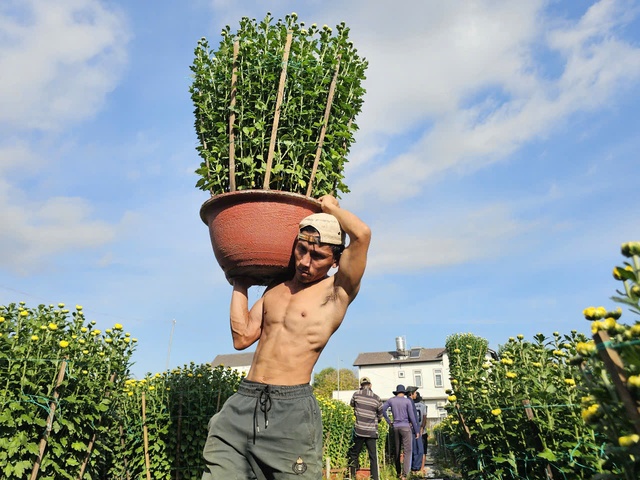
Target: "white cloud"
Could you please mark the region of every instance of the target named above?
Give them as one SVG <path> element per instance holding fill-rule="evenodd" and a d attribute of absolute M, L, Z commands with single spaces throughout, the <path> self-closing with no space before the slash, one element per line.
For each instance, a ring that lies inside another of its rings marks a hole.
<path fill-rule="evenodd" d="M 527 232 L 540 227 L 536 224 L 516 219 L 508 206 L 499 204 L 478 207 L 471 210 L 460 210 L 453 207 L 444 212 L 425 215 L 424 211 L 414 210 L 399 218 L 378 218 L 372 226 L 374 234 L 368 268 L 370 273 L 390 273 L 400 271 L 418 271 L 430 267 L 461 264 L 503 255 L 515 249 L 522 248 L 522 243 L 513 242 Z M 384 228 L 375 228 L 379 224 L 384 224 Z"/>
<path fill-rule="evenodd" d="M 114 88 L 126 62 L 127 57 L 125 49 L 129 36 L 124 18 L 120 13 L 107 7 L 97 0 L 14 0 L 0 8 L 0 28 L 3 32 L 0 42 L 0 107 L 0 125 L 4 124 L 13 129 L 59 130 L 71 122 L 76 122 L 92 115 L 102 106 L 106 95 Z"/>
<path fill-rule="evenodd" d="M 103 221 L 91 220 L 91 208 L 87 202 L 79 198 L 58 197 L 40 201 L 29 201 L 22 195 L 4 183 L 0 183 L 0 223 L 3 227 L 0 236 L 0 267 L 22 274 L 25 274 L 37 268 L 57 254 L 76 251 L 80 249 L 100 246 L 113 240 L 115 236 L 116 228 Z"/>
<path fill-rule="evenodd" d="M 367 143 L 369 138 L 393 140 L 393 135 L 407 128 L 417 130 L 417 142 L 402 146 L 403 151 L 351 184 L 354 196 L 368 197 L 375 192 L 385 200 L 398 200 L 415 196 L 438 175 L 453 170 L 474 170 L 504 158 L 526 143 L 547 135 L 577 112 L 605 108 L 620 89 L 640 78 L 640 48 L 616 37 L 617 29 L 629 19 L 614 1 L 604 0 L 592 6 L 576 23 L 565 22 L 546 33 L 542 2 L 495 3 L 451 5 L 425 22 L 422 29 L 410 28 L 388 32 L 391 37 L 365 38 L 365 49 L 372 52 L 365 109 L 359 122 L 363 130 L 359 141 Z M 560 56 L 562 66 L 555 78 L 548 72 L 540 71 L 535 59 L 543 41 L 544 55 Z"/>

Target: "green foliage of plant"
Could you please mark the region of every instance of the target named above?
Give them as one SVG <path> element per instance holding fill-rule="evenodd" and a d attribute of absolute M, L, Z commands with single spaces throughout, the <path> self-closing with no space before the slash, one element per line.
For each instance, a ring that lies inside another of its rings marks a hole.
<path fill-rule="evenodd" d="M 359 382 L 354 373 L 351 369 L 344 368 L 340 369 L 338 376 L 338 370 L 332 367 L 328 367 L 323 369 L 318 373 L 314 375 L 313 382 L 313 387 L 314 395 L 327 398 L 331 398 L 334 390 L 355 390 L 359 388 Z"/>
<path fill-rule="evenodd" d="M 622 398 L 603 362 L 599 349 L 605 347 L 612 349 L 617 353 L 622 361 L 620 373 L 626 380 L 625 387 L 629 394 L 636 410 L 640 409 L 640 320 L 631 325 L 617 322 L 623 313 L 621 308 L 609 311 L 603 307 L 587 307 L 583 313 L 586 319 L 592 322 L 592 333 L 603 331 L 610 335 L 610 341 L 597 347 L 594 341 L 585 342 L 577 346 L 584 373 L 586 394 L 582 400 L 583 404 L 582 417 L 599 434 L 607 440 L 603 447 L 607 457 L 600 479 L 636 479 L 640 477 L 640 425 L 632 419 L 625 408 Z M 626 305 L 634 315 L 640 315 L 640 242 L 630 242 L 622 245 L 621 252 L 627 258 L 621 266 L 616 266 L 613 271 L 614 278 L 622 283 L 623 288 L 611 300 Z"/>
<path fill-rule="evenodd" d="M 0 464 L 0 477 L 8 480 L 25 478 L 38 460 L 40 442 L 46 439 L 45 454 L 39 466 L 39 479 L 76 479 L 86 456 L 91 438 L 104 436 L 113 425 L 110 415 L 113 403 L 113 393 L 121 387 L 129 372 L 130 358 L 135 340 L 122 331 L 122 326 L 118 324 L 104 332 L 95 329 L 95 322 L 86 322 L 80 305 L 72 314 L 62 304 L 27 308 L 23 302 L 0 307 Z"/>
<path fill-rule="evenodd" d="M 321 412 L 323 424 L 323 458 L 329 458 L 332 468 L 347 468 L 347 452 L 353 442 L 355 416 L 352 408 L 344 402 L 322 396 L 317 397 Z M 378 458 L 383 458 L 388 431 L 388 425 L 384 421 L 379 423 L 377 444 Z M 369 458 L 364 448 L 360 456 L 360 467 L 369 468 Z"/>
<path fill-rule="evenodd" d="M 218 412 L 228 397 L 235 393 L 242 377 L 237 371 L 221 366 L 212 369 L 209 365 L 197 365 L 193 363 L 163 373 L 151 374 L 140 380 L 131 379 L 127 380 L 119 400 L 118 410 L 122 415 L 120 420 L 123 428 L 115 448 L 109 478 L 142 478 L 146 473 L 143 427 L 147 427 L 149 454 L 149 469 L 153 478 L 180 479 L 200 479 L 203 470 L 202 453 L 207 436 L 209 418 Z M 144 420 L 142 414 L 143 394 L 146 408 Z"/>
<path fill-rule="evenodd" d="M 237 31 L 233 33 L 228 25 L 221 33 L 222 38 L 216 51 L 212 50 L 204 37 L 196 47 L 192 66 L 193 78 L 190 91 L 194 106 L 195 126 L 200 145 L 196 148 L 203 161 L 196 171 L 200 178 L 195 186 L 214 195 L 229 191 L 229 156 L 230 138 L 229 117 L 235 113 L 234 132 L 235 177 L 238 190 L 263 188 L 287 32 L 291 31 L 293 36 L 287 68 L 286 84 L 281 108 L 269 188 L 299 193 L 306 193 L 318 144 L 331 82 L 339 60 L 339 72 L 328 124 L 313 188 L 313 196 L 349 191 L 343 180 L 344 165 L 358 127 L 354 120 L 361 110 L 365 91 L 361 84 L 365 77 L 367 62 L 359 56 L 348 36 L 349 28 L 342 23 L 336 27 L 336 34 L 330 27 L 305 26 L 294 13 L 276 21 L 269 14 L 260 22 L 244 16 Z M 234 43 L 237 39 L 239 45 L 235 106 L 231 106 Z"/>
<path fill-rule="evenodd" d="M 83 470 L 82 479 L 106 480 L 146 478 L 144 428 L 147 432 L 148 469 L 154 479 L 200 479 L 202 472 L 202 452 L 207 435 L 207 422 L 239 385 L 241 375 L 229 368 L 190 364 L 162 374 L 149 375 L 139 380 L 128 378 L 136 340 L 118 323 L 103 332 L 95 327 L 95 322 L 86 322 L 81 305 L 72 314 L 62 304 L 29 308 L 23 302 L 0 307 L 0 463 L 0 477 L 4 480 L 26 479 L 37 464 L 39 480 L 78 479 Z M 40 445 L 44 445 L 44 453 L 38 466 Z M 144 422 L 142 413 L 143 395 L 145 410 Z"/>
<path fill-rule="evenodd" d="M 576 346 L 587 338 L 573 330 L 568 336 L 554 331 L 552 338 L 538 333 L 530 343 L 521 334 L 501 346 L 498 359 L 480 356 L 486 348 L 486 340 L 478 338 L 455 336 L 448 339 L 447 346 L 453 390 L 449 391 L 448 416 L 438 428 L 448 437 L 447 445 L 453 452 L 465 479 L 534 479 L 547 478 L 547 471 L 557 478 L 589 479 L 603 471 L 604 456 L 601 447 L 604 438 L 582 421 L 580 405 L 582 375 L 579 367 L 569 360 L 576 356 Z M 533 415 L 528 419 L 527 411 Z"/>

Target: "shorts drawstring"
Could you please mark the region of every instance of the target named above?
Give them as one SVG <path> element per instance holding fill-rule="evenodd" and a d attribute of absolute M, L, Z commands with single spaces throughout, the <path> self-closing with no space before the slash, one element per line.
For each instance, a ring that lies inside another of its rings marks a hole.
<path fill-rule="evenodd" d="M 254 410 L 254 422 L 253 443 L 256 444 L 256 433 L 259 433 L 258 416 L 257 412 L 259 406 L 261 411 L 262 411 L 264 415 L 265 425 L 265 431 L 268 427 L 268 412 L 271 408 L 272 404 L 270 388 L 270 385 L 266 385 L 261 388 L 256 388 L 256 392 L 260 392 L 256 399 L 256 402 Z"/>

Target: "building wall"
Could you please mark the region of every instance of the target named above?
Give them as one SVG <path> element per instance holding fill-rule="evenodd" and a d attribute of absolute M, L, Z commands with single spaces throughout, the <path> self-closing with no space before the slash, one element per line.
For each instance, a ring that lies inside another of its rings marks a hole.
<path fill-rule="evenodd" d="M 444 392 L 451 387 L 448 366 L 448 359 L 445 353 L 441 361 L 402 363 L 401 361 L 391 364 L 366 366 L 358 367 L 357 378 L 369 377 L 372 384 L 372 390 L 381 397 L 383 401 L 391 397 L 399 383 L 406 387 L 411 385 L 419 387 L 418 391 L 423 398 L 423 402 L 427 407 L 427 417 L 431 426 L 439 421 L 446 413 L 443 407 L 448 395 Z M 333 398 L 349 403 L 354 391 L 333 391 Z"/>

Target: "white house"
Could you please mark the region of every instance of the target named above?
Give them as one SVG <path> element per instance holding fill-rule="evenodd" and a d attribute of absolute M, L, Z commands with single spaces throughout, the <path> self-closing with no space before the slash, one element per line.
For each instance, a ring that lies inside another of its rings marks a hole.
<path fill-rule="evenodd" d="M 247 352 L 217 355 L 211 363 L 212 367 L 222 366 L 231 368 L 241 373 L 248 374 L 253 359 L 254 353 L 252 350 L 251 352 Z"/>
<path fill-rule="evenodd" d="M 414 347 L 409 349 L 405 348 L 405 342 L 403 337 L 397 337 L 396 342 L 396 350 L 392 351 L 360 353 L 353 364 L 357 369 L 358 378 L 367 377 L 371 380 L 372 390 L 384 400 L 391 398 L 398 385 L 411 386 L 416 386 L 427 408 L 427 417 L 430 427 L 447 414 L 444 408 L 448 394 L 444 391 L 451 388 L 449 377 L 449 365 L 447 353 L 445 347 L 433 348 Z M 344 401 L 349 401 L 350 397 L 349 392 L 340 392 L 338 398 Z"/>

